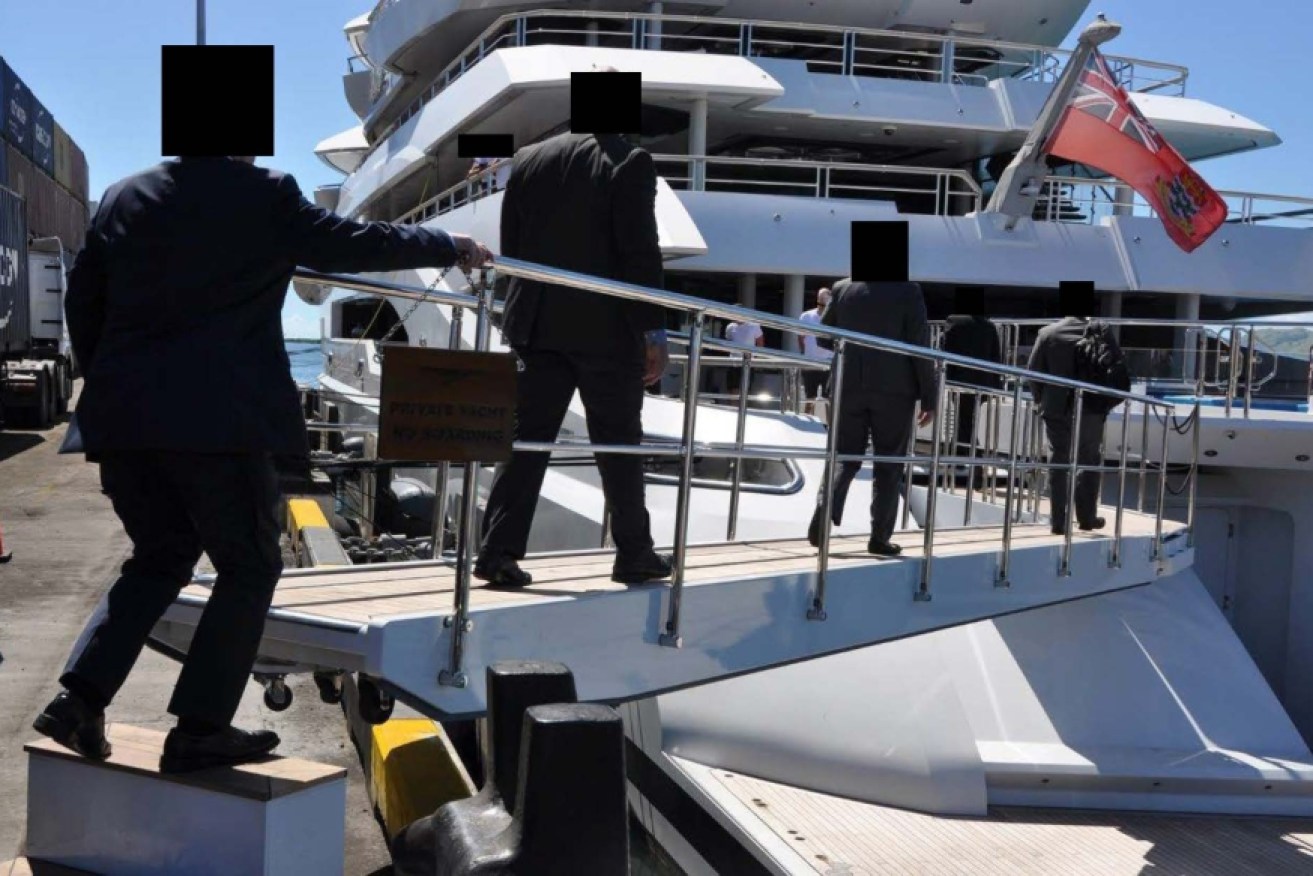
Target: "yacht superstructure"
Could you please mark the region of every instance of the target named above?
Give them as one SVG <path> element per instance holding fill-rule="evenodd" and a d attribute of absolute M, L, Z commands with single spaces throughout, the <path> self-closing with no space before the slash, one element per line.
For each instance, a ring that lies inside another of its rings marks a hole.
<path fill-rule="evenodd" d="M 1303 369 L 1313 358 L 1313 335 L 1302 344 L 1259 318 L 1307 310 L 1313 297 L 1313 199 L 1225 191 L 1232 218 L 1202 249 L 1184 256 L 1131 189 L 1081 166 L 1054 166 L 1033 217 L 1010 231 L 982 206 L 1029 130 L 1069 55 L 1056 47 L 1086 10 L 1088 0 L 793 2 L 780 0 L 523 4 L 461 0 L 384 0 L 345 29 L 354 55 L 344 86 L 362 125 L 324 140 L 316 152 L 347 177 L 319 201 L 355 217 L 435 224 L 479 237 L 497 251 L 500 192 L 492 170 L 470 178 L 456 145 L 460 133 L 510 133 L 521 146 L 566 128 L 570 72 L 606 68 L 642 72 L 645 102 L 661 122 L 642 138 L 663 173 L 657 213 L 670 290 L 796 318 L 818 287 L 847 273 L 849 221 L 899 218 L 911 224 L 911 278 L 922 283 L 933 315 L 946 316 L 956 284 L 986 285 L 1012 361 L 1021 366 L 1039 321 L 1056 316 L 1054 289 L 1062 279 L 1093 279 L 1147 393 L 1178 401 L 1177 421 L 1134 408 L 1109 418 L 1107 454 L 1161 436 L 1167 466 L 1138 474 L 1139 504 L 1197 526 L 1195 568 L 1146 587 L 956 627 L 644 700 L 627 707 L 632 740 L 649 762 L 769 873 L 811 866 L 758 805 L 772 787 L 939 814 L 980 814 L 997 805 L 1308 815 L 1303 786 L 1313 731 L 1313 574 L 1313 430 Z M 473 325 L 453 323 L 449 308 L 352 295 L 333 300 L 323 390 L 341 424 L 376 425 L 380 341 L 473 347 Z M 1188 70 L 1110 54 L 1109 63 L 1146 117 L 1192 162 L 1281 143 L 1264 125 L 1187 93 Z M 739 537 L 798 537 L 811 510 L 820 462 L 782 459 L 754 467 L 739 507 Z M 533 549 L 595 548 L 606 514 L 591 467 L 553 467 L 541 497 Z M 747 442 L 823 449 L 824 425 L 791 409 L 784 356 L 751 384 L 784 410 L 747 416 Z M 689 872 L 714 872 L 713 857 L 654 801 L 657 790 L 634 783 L 633 802 L 645 824 Z M 690 531 L 695 541 L 724 536 L 729 467 L 707 462 Z M 648 490 L 658 542 L 675 527 L 675 484 L 653 459 Z M 648 440 L 678 441 L 683 402 L 654 395 L 643 412 Z M 734 441 L 732 411 L 709 407 L 699 413 L 698 435 Z M 1203 454 L 1195 508 L 1175 489 L 1192 453 Z M 725 774 L 756 780 L 761 798 L 734 796 Z M 381 278 L 423 287 L 437 281 L 437 272 L 414 271 Z M 926 519 L 924 492 L 905 516 L 909 528 Z M 788 333 L 768 330 L 770 348 L 796 350 Z M 562 435 L 582 434 L 582 411 L 573 409 Z M 1009 416 L 1002 402 L 981 431 Z M 839 534 L 861 533 L 860 513 Z"/>

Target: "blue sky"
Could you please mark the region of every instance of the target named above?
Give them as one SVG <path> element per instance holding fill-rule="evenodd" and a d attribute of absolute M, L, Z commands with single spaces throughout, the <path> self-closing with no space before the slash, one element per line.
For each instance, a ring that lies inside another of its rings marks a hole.
<path fill-rule="evenodd" d="M 1306 91 L 1308 35 L 1313 32 L 1313 0 L 1251 0 L 1240 7 L 1231 0 L 1095 0 L 1086 21 L 1100 10 L 1124 26 L 1124 34 L 1107 47 L 1108 53 L 1181 64 L 1191 68 L 1188 95 L 1214 103 L 1274 128 L 1286 142 L 1277 148 L 1200 164 L 1201 173 L 1217 188 L 1313 196 L 1313 120 Z M 194 1 L 183 0 L 0 0 L 0 51 L 89 156 L 93 198 L 114 181 L 159 160 L 159 45 L 194 42 Z M 341 81 L 349 51 L 341 32 L 342 25 L 371 6 L 373 0 L 209 0 L 208 42 L 270 44 L 276 46 L 276 155 L 260 162 L 294 173 L 304 191 L 341 179 L 311 152 L 319 140 L 358 122 L 345 103 Z M 318 312 L 289 294 L 283 320 L 289 336 L 318 336 Z"/>

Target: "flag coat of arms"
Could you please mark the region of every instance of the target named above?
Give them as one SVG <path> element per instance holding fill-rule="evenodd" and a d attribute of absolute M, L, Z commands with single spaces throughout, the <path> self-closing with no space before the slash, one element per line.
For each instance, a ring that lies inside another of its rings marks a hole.
<path fill-rule="evenodd" d="M 1080 84 L 1047 145 L 1046 151 L 1065 159 L 1097 168 L 1128 184 L 1151 204 L 1162 220 L 1169 236 L 1187 253 L 1201 246 L 1226 220 L 1228 210 L 1224 201 L 1190 166 L 1141 113 L 1112 74 L 1103 56 L 1095 49 L 1081 78 Z"/>

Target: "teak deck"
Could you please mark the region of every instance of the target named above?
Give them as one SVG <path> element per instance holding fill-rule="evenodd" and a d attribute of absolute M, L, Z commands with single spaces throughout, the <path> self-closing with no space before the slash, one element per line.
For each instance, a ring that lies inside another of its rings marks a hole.
<path fill-rule="evenodd" d="M 967 873 L 983 876 L 1135 876 L 1142 873 L 1187 874 L 1191 876 L 1262 876 L 1313 872 L 1313 819 L 1215 816 L 993 807 L 985 817 L 936 816 L 835 797 L 717 769 L 708 780 L 719 784 L 820 874 L 950 876 Z"/>
<path fill-rule="evenodd" d="M 344 571 L 285 576 L 275 592 L 272 609 L 364 624 L 387 617 L 432 612 L 450 613 L 453 604 L 454 570 L 451 566 L 428 566 L 373 569 L 367 566 Z M 570 555 L 547 555 L 526 559 L 521 566 L 533 575 L 534 584 L 522 590 L 492 588 L 476 581 L 469 598 L 471 611 L 554 598 L 574 598 L 627 588 L 610 580 L 614 552 L 600 551 Z M 816 567 L 816 551 L 804 539 L 693 546 L 687 550 L 685 583 L 692 584 L 720 579 L 812 572 Z M 1002 544 L 1002 526 L 983 526 L 936 531 L 935 556 L 984 551 L 999 552 Z M 862 564 L 902 561 L 871 557 L 867 552 L 865 535 L 832 539 L 830 568 L 843 568 Z M 1051 535 L 1047 523 L 1014 525 L 1013 549 L 1061 546 L 1063 537 Z M 1152 536 L 1155 524 L 1154 516 L 1129 511 L 1124 514 L 1124 536 Z M 902 560 L 922 557 L 922 533 L 908 530 L 894 536 L 904 549 Z M 1114 511 L 1104 508 L 1109 528 L 1097 533 L 1075 533 L 1073 540 L 1102 539 L 1111 542 Z M 192 584 L 183 593 L 201 597 L 209 596 L 208 586 Z M 1180 530 L 1181 525 L 1165 522 L 1164 533 Z"/>

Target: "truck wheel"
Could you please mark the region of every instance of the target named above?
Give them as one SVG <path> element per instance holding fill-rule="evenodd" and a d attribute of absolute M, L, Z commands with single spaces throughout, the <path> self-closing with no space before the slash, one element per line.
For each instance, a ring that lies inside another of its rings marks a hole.
<path fill-rule="evenodd" d="M 71 365 L 61 362 L 57 367 L 56 384 L 57 388 L 55 412 L 56 418 L 61 417 L 68 413 L 72 392 L 72 386 Z"/>
<path fill-rule="evenodd" d="M 31 408 L 29 421 L 33 427 L 43 430 L 49 428 L 53 419 L 52 390 L 51 382 L 48 372 L 42 370 L 37 372 L 36 381 L 35 405 Z"/>

